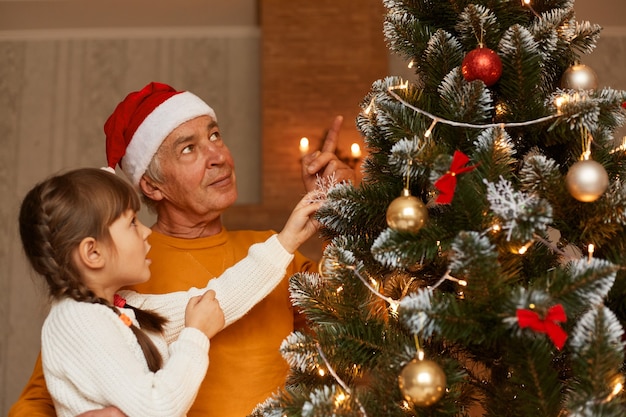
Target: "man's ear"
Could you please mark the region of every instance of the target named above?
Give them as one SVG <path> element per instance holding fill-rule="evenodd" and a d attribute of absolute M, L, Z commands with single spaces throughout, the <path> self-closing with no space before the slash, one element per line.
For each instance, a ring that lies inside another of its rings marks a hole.
<path fill-rule="evenodd" d="M 86 267 L 92 269 L 101 269 L 105 264 L 105 257 L 100 244 L 94 237 L 85 237 L 79 244 L 77 252 L 78 260 Z"/>
<path fill-rule="evenodd" d="M 145 196 L 154 201 L 159 201 L 163 199 L 163 195 L 161 191 L 155 183 L 144 175 L 140 178 L 139 185 L 140 189 Z"/>

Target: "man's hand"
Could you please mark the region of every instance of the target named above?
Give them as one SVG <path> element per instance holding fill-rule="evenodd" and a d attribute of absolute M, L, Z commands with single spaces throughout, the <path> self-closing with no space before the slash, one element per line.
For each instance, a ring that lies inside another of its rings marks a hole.
<path fill-rule="evenodd" d="M 305 155 L 302 159 L 302 177 L 307 192 L 314 190 L 316 186 L 317 176 L 324 178 L 330 176 L 334 173 L 335 182 L 350 181 L 355 182 L 356 177 L 353 169 L 339 159 L 336 154 L 338 140 L 338 136 L 343 120 L 343 116 L 337 116 L 330 128 L 320 151 Z"/>
<path fill-rule="evenodd" d="M 102 409 L 89 411 L 81 414 L 76 417 L 127 417 L 120 410 L 115 407 L 110 406 Z"/>

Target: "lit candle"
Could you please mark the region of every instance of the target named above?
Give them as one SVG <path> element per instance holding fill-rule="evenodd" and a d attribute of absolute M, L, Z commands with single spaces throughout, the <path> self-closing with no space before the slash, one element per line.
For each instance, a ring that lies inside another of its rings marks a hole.
<path fill-rule="evenodd" d="M 309 149 L 309 139 L 305 137 L 303 137 L 300 139 L 299 148 L 301 155 L 308 153 Z"/>
<path fill-rule="evenodd" d="M 351 154 L 352 158 L 357 158 L 361 157 L 361 151 L 360 147 L 357 143 L 353 143 L 351 146 Z"/>

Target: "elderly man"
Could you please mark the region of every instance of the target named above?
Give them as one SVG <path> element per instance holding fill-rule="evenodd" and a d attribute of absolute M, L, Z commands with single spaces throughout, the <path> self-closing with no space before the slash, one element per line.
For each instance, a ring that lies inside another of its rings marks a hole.
<path fill-rule="evenodd" d="M 147 293 L 163 293 L 201 286 L 244 257 L 252 244 L 266 240 L 273 231 L 230 231 L 223 228 L 221 216 L 237 199 L 236 179 L 233 159 L 221 135 L 216 114 L 204 101 L 188 91 L 178 91 L 168 85 L 152 82 L 139 91 L 130 93 L 116 108 L 105 124 L 107 160 L 110 167 L 118 165 L 143 195 L 145 204 L 158 215 L 149 238 L 152 276 L 150 281 L 133 289 Z M 188 415 L 192 417 L 244 417 L 284 383 L 289 368 L 279 353 L 279 346 L 287 335 L 302 324 L 290 303 L 287 278 L 296 272 L 315 270 L 315 264 L 297 253 L 282 283 L 247 315 L 211 339 L 210 366 L 197 398 Z M 338 116 L 329 131 L 322 151 L 303 157 L 303 180 L 308 191 L 315 187 L 316 177 L 334 174 L 336 180 L 354 180 L 354 171 L 338 160 L 335 154 L 337 134 L 343 120 Z M 54 409 L 46 388 L 39 360 L 30 380 L 8 417 L 55 416 Z M 120 416 L 119 411 L 111 407 L 83 414 L 93 416 Z"/>

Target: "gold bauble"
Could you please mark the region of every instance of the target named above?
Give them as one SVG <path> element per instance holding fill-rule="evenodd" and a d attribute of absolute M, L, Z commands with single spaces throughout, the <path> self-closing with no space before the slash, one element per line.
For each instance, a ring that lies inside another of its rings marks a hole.
<path fill-rule="evenodd" d="M 411 195 L 408 189 L 403 189 L 403 195 L 392 201 L 387 210 L 386 215 L 387 224 L 391 228 L 397 231 L 408 232 L 415 233 L 420 230 L 428 218 L 428 212 L 425 206 L 421 200 Z"/>
<path fill-rule="evenodd" d="M 427 407 L 434 404 L 442 397 L 445 392 L 446 386 L 446 375 L 438 364 L 432 361 L 423 359 L 424 360 L 413 359 L 402 370 L 398 378 L 399 387 L 405 399 L 415 405 L 421 407 Z"/>
<path fill-rule="evenodd" d="M 561 88 L 567 89 L 586 90 L 593 90 L 598 88 L 598 81 L 596 73 L 589 66 L 582 64 L 577 64 L 568 68 L 563 74 L 561 81 Z"/>
<path fill-rule="evenodd" d="M 576 199 L 583 202 L 592 202 L 599 198 L 604 192 L 608 186 L 609 180 L 607 173 L 602 164 L 592 160 L 583 160 L 577 162 L 570 167 L 566 177 L 566 186 L 571 195 Z"/>

